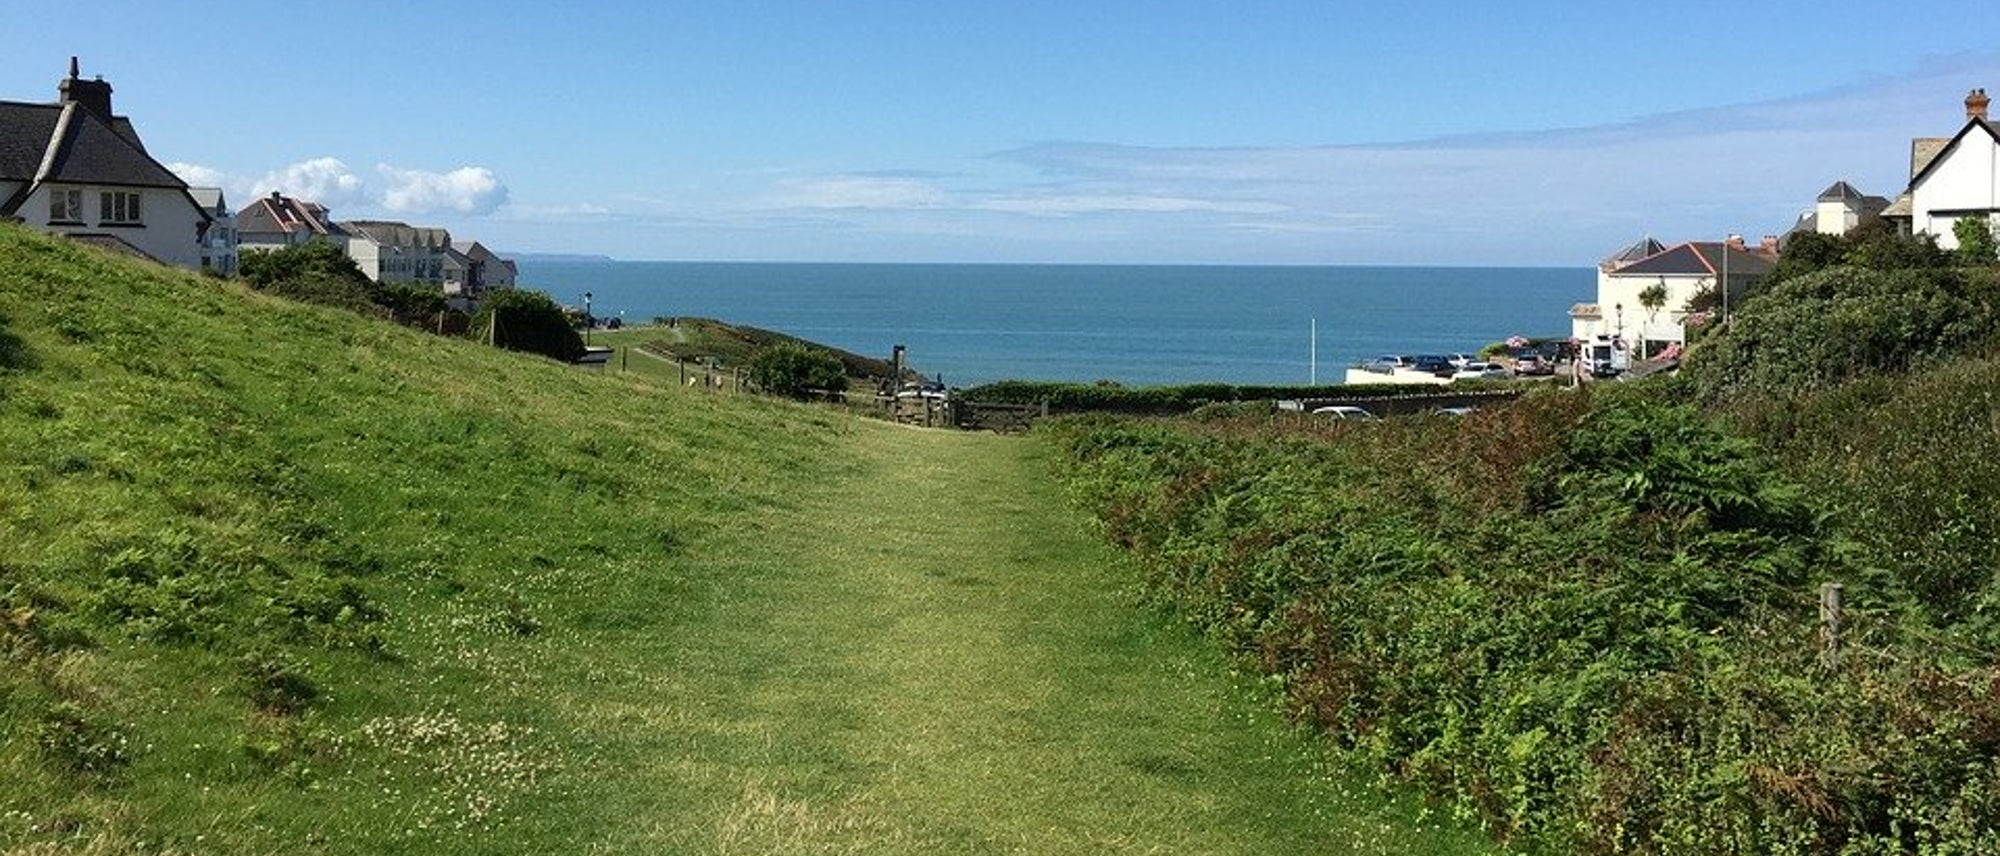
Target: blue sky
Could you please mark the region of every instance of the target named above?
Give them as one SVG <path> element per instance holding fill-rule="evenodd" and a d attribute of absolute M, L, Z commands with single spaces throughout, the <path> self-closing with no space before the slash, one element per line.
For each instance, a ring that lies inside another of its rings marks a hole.
<path fill-rule="evenodd" d="M 1990 0 L 1934 0 L 1919 14 L 1879 0 L 1804 3 L 1320 2 L 1042 2 L 642 2 L 239 4 L 111 0 L 82 4 L 9 0 L 0 11 L 0 100 L 49 101 L 71 55 L 115 85 L 114 108 L 134 120 L 153 154 L 196 183 L 221 184 L 236 202 L 274 187 L 330 203 L 337 218 L 387 217 L 440 226 L 504 250 L 599 253 L 635 259 L 1530 265 L 1587 265 L 1645 233 L 1671 241 L 1781 232 L 1833 180 L 1892 197 L 1906 182 L 1909 138 L 1954 134 L 1969 87 L 2000 88 Z"/>

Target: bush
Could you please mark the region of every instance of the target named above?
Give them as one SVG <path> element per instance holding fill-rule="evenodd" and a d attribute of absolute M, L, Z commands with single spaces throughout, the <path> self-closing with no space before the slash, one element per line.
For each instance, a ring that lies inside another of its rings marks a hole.
<path fill-rule="evenodd" d="M 1903 370 L 1923 362 L 1985 345 L 2000 328 L 2000 304 L 1989 276 L 1970 279 L 1952 269 L 1875 270 L 1844 265 L 1791 279 L 1749 300 L 1731 318 L 1728 326 L 1691 352 L 1685 364 L 1698 389 L 1711 398 L 1730 393 L 1770 395 L 1822 388 L 1869 372 Z"/>
<path fill-rule="evenodd" d="M 505 349 L 538 354 L 566 362 L 577 360 L 585 352 L 581 336 L 571 326 L 562 308 L 545 293 L 524 289 L 503 289 L 490 292 L 472 322 L 470 331 L 473 336 Z"/>
<path fill-rule="evenodd" d="M 330 241 L 314 240 L 306 243 L 273 250 L 253 250 L 242 253 L 239 263 L 239 272 L 254 288 L 265 290 L 287 281 L 306 279 L 324 279 L 347 283 L 372 291 L 375 285 L 339 247 Z"/>
<path fill-rule="evenodd" d="M 1815 659 L 1813 588 L 1820 579 L 1866 579 L 1818 506 L 1761 450 L 1663 388 L 1640 386 L 1533 396 L 1459 420 L 1391 420 L 1356 430 L 1316 425 L 1308 436 L 1276 422 L 1125 423 L 1101 418 L 1050 425 L 1065 451 L 1071 491 L 1095 510 L 1107 536 L 1137 553 L 1148 589 L 1283 687 L 1291 710 L 1359 758 L 1406 778 L 1532 852 L 1861 854 L 1915 852 L 1991 852 L 2000 823 L 1994 771 L 2000 769 L 2000 685 L 1983 669 L 1959 675 L 1930 664 L 1934 645 L 1902 642 L 1865 610 L 1849 618 L 1861 645 L 1894 645 L 1903 657 L 1856 659 L 1830 672 Z"/>
<path fill-rule="evenodd" d="M 750 361 L 750 378 L 753 383 L 771 393 L 801 399 L 809 397 L 814 391 L 845 391 L 846 380 L 841 361 L 831 354 L 790 342 L 783 342 L 760 350 Z"/>

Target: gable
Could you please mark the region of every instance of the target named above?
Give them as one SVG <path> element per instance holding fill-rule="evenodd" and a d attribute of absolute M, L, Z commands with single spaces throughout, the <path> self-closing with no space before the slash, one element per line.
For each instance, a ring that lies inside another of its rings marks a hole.
<path fill-rule="evenodd" d="M 1983 135 L 1983 139 L 1989 144 L 2000 145 L 2000 134 L 1984 119 L 1974 117 L 1968 120 L 1965 126 L 1933 155 L 1920 171 L 1913 175 L 1909 185 L 1909 190 L 1913 191 L 1964 147 L 1966 139 L 1977 129 Z"/>

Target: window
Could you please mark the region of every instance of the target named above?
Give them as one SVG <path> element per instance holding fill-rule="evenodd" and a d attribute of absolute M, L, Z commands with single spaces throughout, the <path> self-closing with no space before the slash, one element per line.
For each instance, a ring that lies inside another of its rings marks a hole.
<path fill-rule="evenodd" d="M 135 192 L 125 192 L 105 191 L 100 194 L 100 224 L 110 223 L 121 224 L 136 224 L 141 223 L 140 194 Z"/>
<path fill-rule="evenodd" d="M 49 222 L 82 222 L 82 190 L 51 189 L 50 194 L 50 205 Z"/>

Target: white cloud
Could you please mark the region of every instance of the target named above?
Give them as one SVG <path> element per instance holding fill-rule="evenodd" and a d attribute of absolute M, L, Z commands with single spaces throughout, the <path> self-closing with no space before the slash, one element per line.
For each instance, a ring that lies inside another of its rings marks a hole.
<path fill-rule="evenodd" d="M 330 208 L 367 201 L 363 182 L 338 158 L 320 157 L 293 164 L 268 173 L 251 186 L 251 196 L 256 197 L 274 191 L 319 203 Z"/>
<path fill-rule="evenodd" d="M 1197 199 L 1179 196 L 1126 193 L 1122 194 L 1064 194 L 1042 195 L 1022 194 L 994 197 L 974 206 L 982 210 L 1043 216 L 1058 216 L 1110 212 L 1162 214 L 1200 212 L 1250 214 L 1276 214 L 1289 210 L 1289 206 L 1272 202 Z"/>
<path fill-rule="evenodd" d="M 166 164 L 166 168 L 191 186 L 198 187 L 229 187 L 234 181 L 222 171 L 201 165 L 175 162 Z"/>
<path fill-rule="evenodd" d="M 905 178 L 865 176 L 837 176 L 829 178 L 790 182 L 781 187 L 776 198 L 766 206 L 771 208 L 868 209 L 892 209 L 933 208 L 945 204 L 947 197 L 943 190 L 926 182 Z"/>
<path fill-rule="evenodd" d="M 488 168 L 469 166 L 444 173 L 402 169 L 383 164 L 376 167 L 388 185 L 381 195 L 380 204 L 387 210 L 400 213 L 431 213 L 447 211 L 463 214 L 483 215 L 491 213 L 508 199 L 508 188 Z"/>

